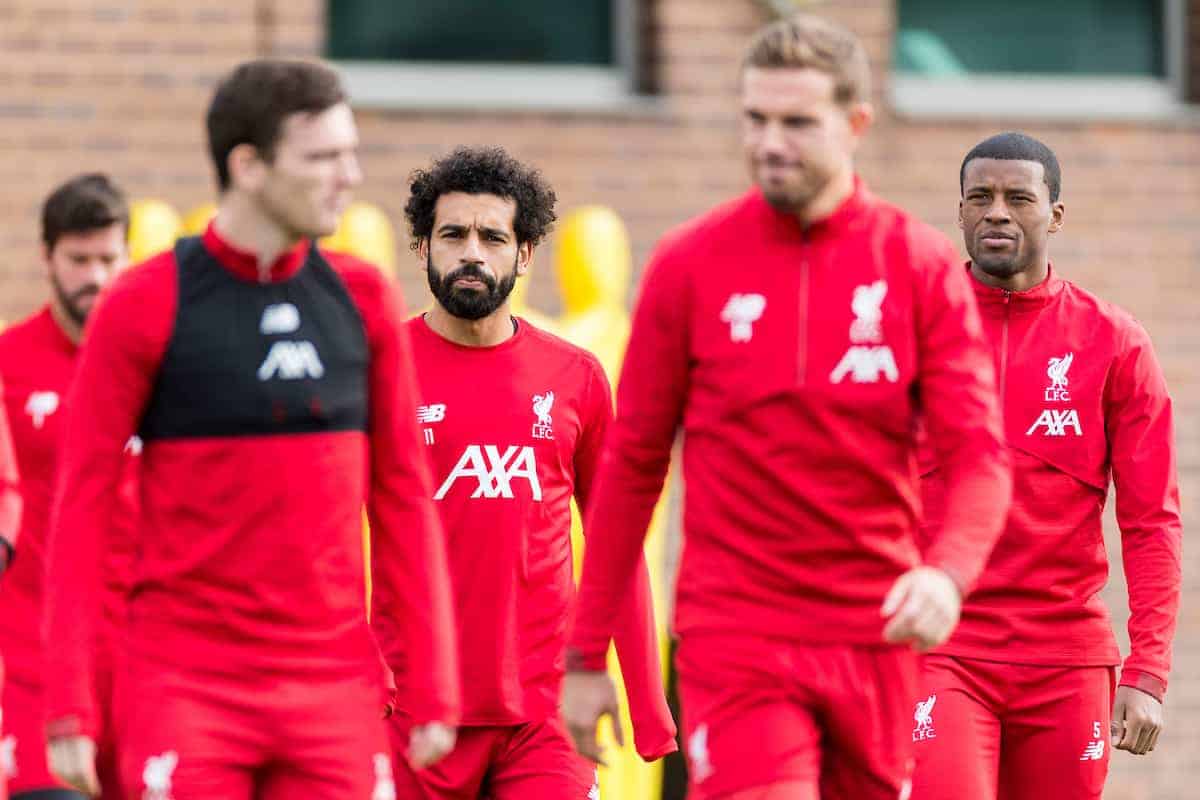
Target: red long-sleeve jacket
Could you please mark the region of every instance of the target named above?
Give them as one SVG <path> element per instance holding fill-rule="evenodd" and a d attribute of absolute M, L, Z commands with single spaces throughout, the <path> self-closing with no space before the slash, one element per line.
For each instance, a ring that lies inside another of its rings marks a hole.
<path fill-rule="evenodd" d="M 557 717 L 564 669 L 564 651 L 576 594 L 572 568 L 570 500 L 574 497 L 583 513 L 590 508 L 595 472 L 613 408 L 608 380 L 595 356 L 521 320 L 514 336 L 494 347 L 465 347 L 442 338 L 420 316 L 408 322 L 420 387 L 420 407 L 414 407 L 434 471 L 434 498 L 446 530 L 459 627 L 459 647 L 463 670 L 463 725 L 511 725 Z M 627 692 L 637 751 L 648 760 L 675 751 L 675 727 L 665 701 L 646 566 L 640 565 L 639 578 L 616 620 L 616 645 Z M 403 651 L 405 643 L 392 641 L 380 636 L 384 653 Z"/>
<path fill-rule="evenodd" d="M 16 463 L 6 413 L 0 407 L 0 536 L 12 546 L 16 545 L 21 521 L 22 501 L 19 491 L 19 483 Z M 3 391 L 2 375 L 0 375 L 0 392 Z"/>
<path fill-rule="evenodd" d="M 915 424 L 919 411 L 927 417 L 940 458 L 952 465 L 947 510 L 951 523 L 926 554 L 926 561 L 947 570 L 965 590 L 971 588 L 1002 525 L 1012 482 L 1001 434 L 992 367 L 969 286 L 947 239 L 876 198 L 860 185 L 830 217 L 803 229 L 793 216 L 774 210 L 756 190 L 697 219 L 662 242 L 646 271 L 618 392 L 618 407 L 594 493 L 574 647 L 583 667 L 599 668 L 611 630 L 611 619 L 632 575 L 651 510 L 661 488 L 676 430 L 682 425 L 686 542 L 677 586 L 676 631 L 732 633 L 818 643 L 882 643 L 881 600 L 899 575 L 920 562 L 915 537 L 919 511 Z"/>
<path fill-rule="evenodd" d="M 6 377 L 2 393 L 19 468 L 23 510 L 19 554 L 0 592 L 0 646 L 10 678 L 31 686 L 41 686 L 45 674 L 42 635 L 46 539 L 67 394 L 77 365 L 78 346 L 66 336 L 47 307 L 0 333 L 0 373 Z M 136 546 L 136 459 L 131 445 L 122 461 L 123 473 L 110 527 L 103 566 L 105 626 L 98 631 L 105 654 L 115 643 L 114 622 L 123 615 L 124 598 Z"/>
<path fill-rule="evenodd" d="M 1111 478 L 1116 488 L 1116 509 L 1129 592 L 1131 649 L 1120 680 L 1162 699 L 1166 689 L 1180 593 L 1182 532 L 1175 465 L 1171 401 L 1148 335 L 1128 314 L 1061 278 L 1052 269 L 1046 281 L 1027 292 L 1011 292 L 972 281 L 999 375 L 1006 432 L 1014 466 L 1014 498 L 1008 521 L 974 593 L 965 602 L 960 625 L 941 653 L 1017 663 L 1056 665 L 1113 665 L 1121 663 L 1109 615 L 1099 594 L 1109 576 L 1101 520 Z M 925 452 L 922 487 L 927 516 L 926 539 L 935 540 L 942 523 L 946 469 L 938 466 L 934 452 Z"/>
<path fill-rule="evenodd" d="M 67 415 L 50 536 L 48 580 L 56 589 L 47 599 L 48 636 L 58 655 L 46 665 L 51 735 L 95 728 L 88 636 L 97 596 L 97 567 L 123 445 L 135 431 L 143 437 L 142 544 L 129 605 L 128 656 L 169 670 L 200 671 L 212 680 L 245 681 L 272 674 L 300 675 L 317 681 L 379 672 L 378 650 L 366 621 L 360 512 L 365 499 L 371 521 L 374 587 L 389 600 L 378 606 L 409 644 L 409 670 L 421 701 L 412 711 L 417 721 L 456 721 L 459 705 L 453 619 L 443 535 L 430 499 L 430 478 L 411 412 L 415 388 L 400 302 L 374 267 L 302 243 L 272 264 L 264 282 L 255 257 L 230 247 L 211 226 L 202 239 L 183 239 L 174 250 L 126 272 L 100 302 L 89 324 Z"/>

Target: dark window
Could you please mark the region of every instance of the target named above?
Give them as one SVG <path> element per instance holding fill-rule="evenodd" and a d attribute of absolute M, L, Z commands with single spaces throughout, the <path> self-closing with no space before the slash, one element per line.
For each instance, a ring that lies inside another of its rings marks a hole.
<path fill-rule="evenodd" d="M 1166 77 L 1164 23 L 1166 0 L 1010 0 L 996 5 L 955 0 L 899 0 L 895 63 L 898 71 L 912 75 L 947 76 L 975 73 L 1006 74 L 1070 74 L 1074 75 Z"/>
<path fill-rule="evenodd" d="M 610 66 L 617 64 L 614 36 L 614 0 L 438 0 L 329 0 L 327 56 L 340 62 L 357 60 Z"/>

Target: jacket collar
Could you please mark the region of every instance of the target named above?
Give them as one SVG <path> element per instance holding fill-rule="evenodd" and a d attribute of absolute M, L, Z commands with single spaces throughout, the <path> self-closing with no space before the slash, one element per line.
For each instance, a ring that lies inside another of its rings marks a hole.
<path fill-rule="evenodd" d="M 1061 292 L 1066 283 L 1057 276 L 1052 264 L 1048 265 L 1048 271 L 1046 279 L 1028 290 L 1017 292 L 1001 288 L 989 286 L 981 282 L 970 273 L 970 261 L 963 266 L 968 272 L 980 308 L 985 310 L 1006 305 L 1015 313 L 1040 310 L 1054 300 Z"/>
<path fill-rule="evenodd" d="M 853 189 L 850 195 L 845 199 L 827 216 L 804 227 L 792 213 L 778 210 L 769 204 L 758 187 L 751 190 L 751 201 L 756 210 L 765 217 L 771 229 L 789 238 L 799 238 L 809 240 L 819 238 L 836 237 L 848 231 L 862 216 L 862 212 L 873 204 L 874 197 L 860 177 L 855 174 Z"/>
<path fill-rule="evenodd" d="M 253 253 L 239 249 L 222 237 L 215 227 L 215 223 L 211 221 L 203 234 L 202 240 L 205 247 L 212 256 L 236 277 L 253 282 L 260 282 L 261 278 L 257 256 Z M 303 238 L 291 248 L 280 254 L 270 266 L 268 282 L 278 282 L 286 280 L 295 275 L 304 264 L 311 244 L 309 240 Z"/>

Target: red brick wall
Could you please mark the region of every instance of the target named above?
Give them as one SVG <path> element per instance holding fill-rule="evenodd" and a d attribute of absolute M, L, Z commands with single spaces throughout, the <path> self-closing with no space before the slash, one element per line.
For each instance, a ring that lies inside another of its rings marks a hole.
<path fill-rule="evenodd" d="M 0 7 L 0 242 L 8 256 L 0 265 L 0 317 L 11 319 L 32 309 L 44 294 L 35 249 L 37 209 L 46 190 L 80 169 L 108 169 L 137 197 L 159 196 L 183 211 L 212 198 L 212 178 L 203 150 L 202 115 L 212 84 L 236 60 L 265 53 L 310 54 L 321 52 L 323 4 L 320 0 L 211 0 L 194 6 L 170 0 L 3 0 Z M 1182 122 L 1143 124 L 1081 122 L 1026 125 L 1004 117 L 977 122 L 905 121 L 890 113 L 880 94 L 878 123 L 861 155 L 861 170 L 874 188 L 952 234 L 961 154 L 984 135 L 1019 126 L 1055 147 L 1063 164 L 1067 226 L 1053 241 L 1055 262 L 1065 275 L 1132 310 L 1153 335 L 1178 404 L 1180 465 L 1189 528 L 1200 525 L 1194 505 L 1200 498 L 1200 250 L 1200 127 Z M 644 55 L 648 75 L 661 92 L 661 110 L 624 113 L 426 113 L 398 110 L 359 114 L 367 182 L 360 194 L 400 221 L 407 173 L 457 143 L 498 143 L 541 166 L 558 189 L 562 211 L 587 202 L 612 205 L 629 224 L 639 264 L 661 232 L 745 186 L 744 172 L 737 152 L 734 67 L 748 34 L 768 18 L 764 4 L 753 0 L 651 0 L 645 27 L 653 36 Z M 1177 660 L 1167 713 L 1169 729 L 1151 759 L 1115 755 L 1108 800 L 1173 800 L 1194 795 L 1200 776 L 1200 547 L 1185 553 L 1187 592 L 1176 648 Z M 893 11 L 888 0 L 843 0 L 823 7 L 864 36 L 877 69 L 877 94 L 885 86 Z M 539 258 L 531 302 L 553 310 L 555 303 L 548 246 Z M 404 286 L 413 303 L 424 301 L 415 265 L 402 256 Z M 1200 25 L 1192 24 L 1190 58 L 1193 94 L 1200 81 Z M 1108 596 L 1122 625 L 1126 613 L 1118 567 Z M 1193 23 L 1200 18 L 1200 1 L 1190 0 Z"/>

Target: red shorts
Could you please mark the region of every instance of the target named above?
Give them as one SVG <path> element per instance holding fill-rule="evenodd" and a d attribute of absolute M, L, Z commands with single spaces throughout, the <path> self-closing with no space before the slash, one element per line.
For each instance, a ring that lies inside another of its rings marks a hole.
<path fill-rule="evenodd" d="M 149 800 L 369 800 L 391 796 L 394 786 L 386 732 L 380 713 L 383 695 L 379 683 L 362 678 L 321 682 L 308 678 L 247 676 L 241 680 L 126 663 L 118 676 L 115 697 L 120 739 L 120 771 L 128 796 Z"/>
<path fill-rule="evenodd" d="M 753 788 L 785 783 L 803 785 L 799 798 L 833 800 L 897 800 L 906 796 L 913 764 L 909 702 L 918 680 L 918 657 L 908 647 L 866 646 L 810 646 L 745 637 L 689 635 L 681 638 L 676 663 L 691 784 L 689 799 L 710 800 Z"/>
<path fill-rule="evenodd" d="M 966 797 L 976 800 L 1021 800 L 1035 795 L 1060 800 L 1099 800 L 1108 770 L 1110 744 L 1109 727 L 1115 690 L 1115 671 L 1109 667 L 1055 667 L 1016 664 L 934 655 L 925 659 L 922 688 L 914 715 L 913 735 L 919 764 L 914 779 L 914 796 L 926 800 L 955 800 Z"/>
<path fill-rule="evenodd" d="M 455 748 L 448 756 L 426 770 L 414 771 L 405 759 L 412 722 L 402 714 L 393 715 L 390 729 L 397 774 L 397 800 L 587 800 L 598 797 L 596 767 L 577 754 L 559 718 L 513 726 L 471 726 L 460 728 Z"/>

